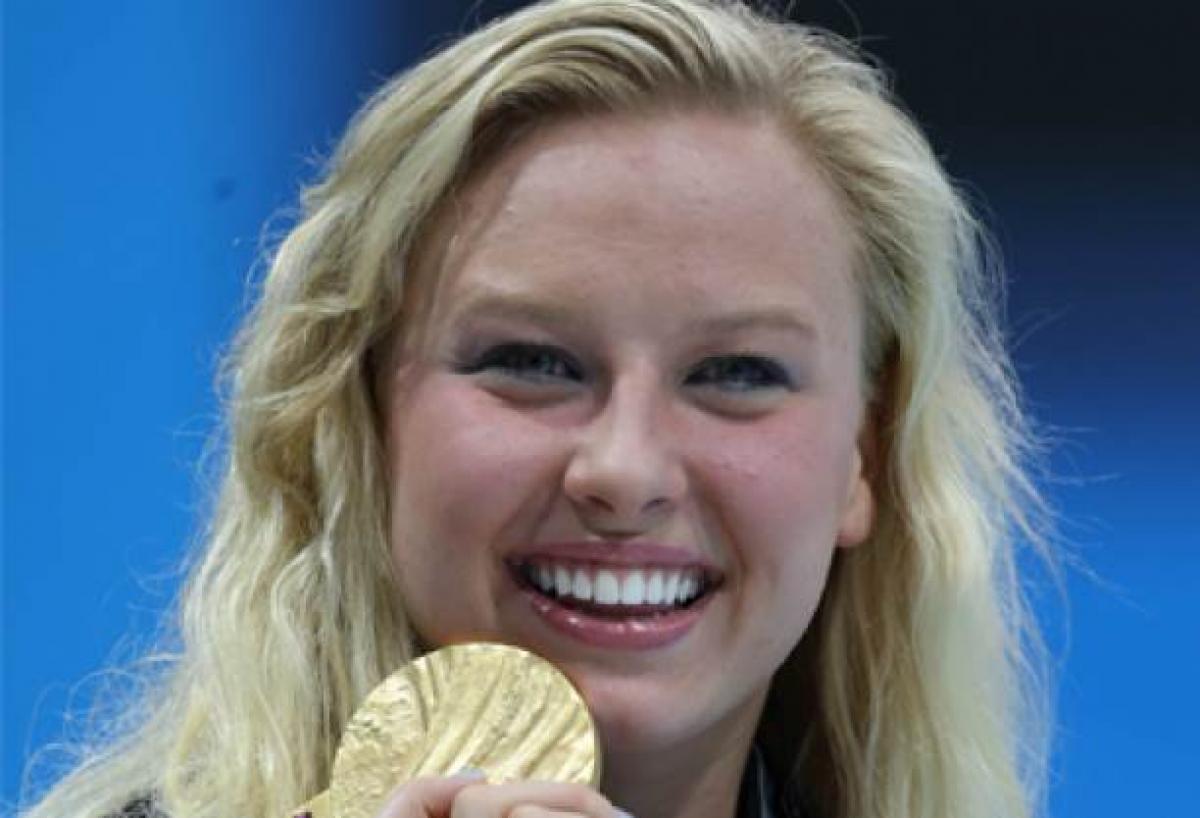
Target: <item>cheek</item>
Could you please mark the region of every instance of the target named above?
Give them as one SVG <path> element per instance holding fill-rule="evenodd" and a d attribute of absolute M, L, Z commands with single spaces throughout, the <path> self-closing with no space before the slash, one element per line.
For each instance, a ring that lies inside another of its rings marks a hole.
<path fill-rule="evenodd" d="M 707 471 L 710 476 L 709 492 L 722 529 L 718 537 L 726 542 L 740 592 L 734 594 L 740 617 L 752 623 L 771 622 L 776 626 L 766 629 L 755 627 L 757 651 L 777 668 L 806 630 L 823 594 L 836 542 L 848 454 L 831 440 L 838 436 L 825 427 L 792 423 L 755 430 L 739 429 L 715 439 Z M 805 430 L 824 429 L 824 435 Z"/>
<path fill-rule="evenodd" d="M 729 543 L 730 555 L 759 604 L 784 607 L 770 612 L 772 616 L 797 617 L 796 625 L 803 628 L 821 595 L 837 539 L 854 447 L 852 430 L 836 420 L 839 415 L 822 405 L 813 405 L 756 423 L 708 434 L 707 491 L 722 528 L 719 537 Z"/>
<path fill-rule="evenodd" d="M 705 435 L 710 489 L 736 530 L 755 532 L 754 542 L 784 542 L 796 547 L 833 546 L 854 448 L 844 440 L 848 435 L 812 417 L 788 416 Z"/>
<path fill-rule="evenodd" d="M 528 518 L 551 484 L 546 478 L 549 457 L 546 435 L 537 436 L 492 401 L 451 382 L 432 380 L 409 394 L 403 410 L 388 417 L 387 450 L 389 473 L 391 551 L 400 598 L 418 633 L 432 645 L 488 636 L 497 626 L 491 601 L 504 568 L 496 555 L 520 522 Z"/>
<path fill-rule="evenodd" d="M 452 384 L 434 382 L 411 394 L 402 417 L 389 418 L 388 451 L 391 487 L 393 550 L 400 561 L 418 558 L 413 549 L 432 550 L 447 561 L 458 561 L 490 546 L 514 515 L 550 488 L 544 478 L 549 457 L 549 442 L 484 393 Z"/>

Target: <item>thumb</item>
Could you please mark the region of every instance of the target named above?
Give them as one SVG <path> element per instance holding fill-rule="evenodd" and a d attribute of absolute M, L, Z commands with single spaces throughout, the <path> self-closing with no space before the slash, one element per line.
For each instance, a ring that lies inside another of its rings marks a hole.
<path fill-rule="evenodd" d="M 479 770 L 467 770 L 450 777 L 431 777 L 414 779 L 398 786 L 389 796 L 377 818 L 445 818 L 449 816 L 452 803 L 459 792 L 469 785 L 486 783 L 486 776 Z"/>

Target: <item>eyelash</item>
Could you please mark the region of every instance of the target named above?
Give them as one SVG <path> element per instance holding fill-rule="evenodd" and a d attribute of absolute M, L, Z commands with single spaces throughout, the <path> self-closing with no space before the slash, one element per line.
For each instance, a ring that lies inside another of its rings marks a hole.
<path fill-rule="evenodd" d="M 739 369 L 743 371 L 748 365 L 754 373 L 750 382 L 743 380 L 737 381 L 740 385 L 731 391 L 746 392 L 762 389 L 785 388 L 789 390 L 793 389 L 793 383 L 785 368 L 775 361 L 758 355 L 732 354 L 707 359 L 687 376 L 690 383 L 699 372 L 716 369 L 719 375 L 728 376 L 732 370 Z M 715 378 L 715 380 L 732 384 L 733 379 Z"/>
<path fill-rule="evenodd" d="M 490 348 L 472 362 L 458 368 L 459 373 L 474 374 L 490 370 L 498 370 L 515 377 L 527 380 L 544 381 L 564 379 L 583 380 L 582 369 L 572 358 L 554 347 L 540 344 L 520 343 L 504 343 Z M 537 371 L 535 362 L 554 364 L 558 370 L 553 372 Z"/>
<path fill-rule="evenodd" d="M 541 344 L 517 343 L 505 343 L 490 348 L 471 363 L 458 367 L 459 373 L 474 374 L 490 370 L 498 370 L 515 378 L 542 383 L 563 380 L 584 381 L 583 369 L 573 358 L 555 347 Z M 714 382 L 738 385 L 723 390 L 736 393 L 747 393 L 767 389 L 794 389 L 794 384 L 785 367 L 770 358 L 751 354 L 730 354 L 706 359 L 689 373 L 685 381 L 686 385 L 710 385 Z M 709 381 L 697 383 L 697 378 L 708 373 Z M 752 374 L 747 378 L 744 370 L 751 367 Z M 739 371 L 742 377 L 733 379 L 732 374 Z"/>

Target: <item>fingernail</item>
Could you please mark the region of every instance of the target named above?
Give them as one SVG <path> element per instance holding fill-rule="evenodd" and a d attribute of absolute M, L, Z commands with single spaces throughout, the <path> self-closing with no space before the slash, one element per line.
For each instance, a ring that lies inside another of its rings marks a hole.
<path fill-rule="evenodd" d="M 461 778 L 471 780 L 486 780 L 486 774 L 482 769 L 475 767 L 464 767 L 454 774 L 453 778 Z"/>

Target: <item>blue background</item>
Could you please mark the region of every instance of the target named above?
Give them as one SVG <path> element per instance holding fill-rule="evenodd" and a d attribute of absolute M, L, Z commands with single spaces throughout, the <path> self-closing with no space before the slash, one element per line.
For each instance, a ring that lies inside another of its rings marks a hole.
<path fill-rule="evenodd" d="M 496 0 L 468 13 L 466 2 L 205 2 L 14 0 L 3 7 L 3 800 L 16 802 L 28 753 L 61 735 L 63 710 L 87 702 L 86 676 L 144 645 L 177 585 L 174 564 L 194 534 L 204 494 L 200 463 L 215 420 L 214 365 L 245 304 L 245 284 L 264 240 L 286 228 L 299 185 L 312 177 L 351 113 L 380 81 L 452 32 L 518 4 Z M 1041 584 L 1040 603 L 1059 662 L 1059 726 L 1051 794 L 1052 814 L 1063 817 L 1177 814 L 1195 804 L 1193 777 L 1200 768 L 1200 530 L 1197 417 L 1200 412 L 1200 126 L 1191 55 L 1200 29 L 1189 3 L 1144 2 L 1134 9 L 1079 2 L 987 4 L 855 2 L 800 3 L 805 18 L 859 38 L 895 71 L 899 90 L 956 176 L 967 181 L 996 231 L 1010 275 L 1009 327 L 1031 407 L 1055 442 L 1046 487 L 1061 512 L 1063 534 L 1087 569 L 1068 569 L 1069 612 Z"/>

